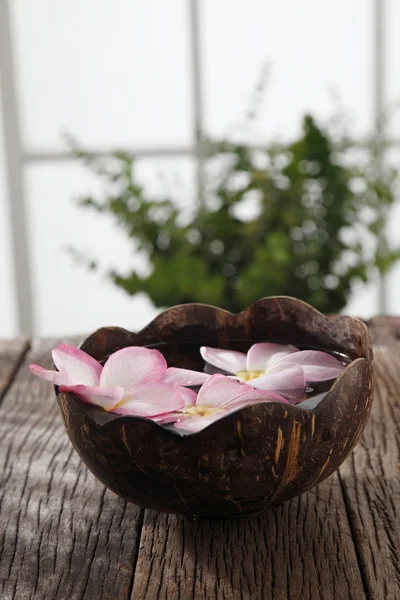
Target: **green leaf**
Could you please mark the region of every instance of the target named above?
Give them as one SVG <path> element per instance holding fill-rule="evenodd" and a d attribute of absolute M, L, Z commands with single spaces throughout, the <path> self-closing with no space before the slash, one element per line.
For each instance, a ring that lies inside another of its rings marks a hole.
<path fill-rule="evenodd" d="M 336 312 L 343 308 L 355 281 L 367 281 L 373 271 L 387 272 L 400 258 L 400 250 L 389 245 L 386 239 L 387 220 L 398 193 L 399 171 L 376 164 L 373 142 L 367 150 L 368 160 L 363 166 L 352 160 L 352 144 L 349 136 L 341 138 L 320 125 L 311 114 L 303 118 L 301 134 L 285 145 L 267 144 L 261 154 L 266 165 L 260 164 L 260 153 L 226 139 L 205 141 L 206 163 L 205 202 L 188 207 L 183 200 L 187 194 L 182 192 L 155 197 L 136 179 L 133 158 L 122 151 L 100 159 L 81 150 L 75 140 L 70 144 L 74 154 L 105 182 L 104 193 L 79 199 L 79 205 L 110 216 L 119 227 L 121 234 L 131 242 L 132 252 L 142 252 L 150 267 L 147 276 L 134 271 L 123 273 L 116 267 L 111 276 L 115 284 L 131 295 L 144 291 L 158 307 L 188 302 L 202 302 L 218 305 L 236 313 L 260 297 L 277 294 L 289 295 L 304 299 L 324 312 Z M 337 277 L 337 285 L 329 287 L 329 275 Z M 92 259 L 87 261 L 89 268 L 102 268 Z M 375 253 L 369 254 L 371 245 L 376 247 Z M 368 221 L 364 214 L 376 215 Z M 359 185 L 354 187 L 355 176 Z"/>

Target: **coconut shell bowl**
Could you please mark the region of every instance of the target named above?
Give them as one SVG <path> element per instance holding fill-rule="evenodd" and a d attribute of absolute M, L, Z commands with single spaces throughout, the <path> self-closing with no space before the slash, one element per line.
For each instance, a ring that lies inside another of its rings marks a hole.
<path fill-rule="evenodd" d="M 143 346 L 160 350 L 170 366 L 199 370 L 205 367 L 198 350 L 202 345 L 245 352 L 256 342 L 271 342 L 294 345 L 302 349 L 315 349 L 347 357 L 347 366 L 319 402 L 307 400 L 296 405 L 275 402 L 250 405 L 231 413 L 198 432 L 185 435 L 145 418 L 112 414 L 69 393 L 58 393 L 58 401 L 69 438 L 86 466 L 107 487 L 126 500 L 142 507 L 162 512 L 182 514 L 191 517 L 242 517 L 254 515 L 299 495 L 331 475 L 341 464 L 360 438 L 370 413 L 372 398 L 372 351 L 367 327 L 358 320 L 344 316 L 325 316 L 304 302 L 288 297 L 270 297 L 258 301 L 239 314 L 232 314 L 222 309 L 200 304 L 180 305 L 165 311 L 137 334 L 120 328 L 101 328 L 87 338 L 80 347 L 103 365 L 112 353 L 127 346 Z"/>

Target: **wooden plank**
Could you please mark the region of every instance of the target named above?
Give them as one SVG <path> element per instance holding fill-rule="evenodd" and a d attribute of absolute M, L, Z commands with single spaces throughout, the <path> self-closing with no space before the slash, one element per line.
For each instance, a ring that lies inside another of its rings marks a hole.
<path fill-rule="evenodd" d="M 0 596 L 1 600 L 56 600 L 125 599 L 129 598 L 142 520 L 143 511 L 124 502 L 108 491 L 90 474 L 73 449 L 64 431 L 52 387 L 30 375 L 27 367 L 30 362 L 51 366 L 50 350 L 56 345 L 55 340 L 34 344 L 3 400 L 0 423 Z"/>
<path fill-rule="evenodd" d="M 29 339 L 24 337 L 20 337 L 12 340 L 0 340 L 0 402 L 8 388 L 23 358 L 29 348 Z"/>
<path fill-rule="evenodd" d="M 191 522 L 181 517 L 162 515 L 146 511 L 131 600 L 265 600 L 348 599 L 361 600 L 365 596 L 354 546 L 352 540 L 338 476 L 336 475 L 303 496 L 256 518 L 233 521 L 203 521 Z"/>
<path fill-rule="evenodd" d="M 351 456 L 340 469 L 340 475 L 351 521 L 352 532 L 355 539 L 365 586 L 368 592 L 368 597 L 377 600 L 398 600 L 400 596 L 400 476 L 399 472 L 400 454 L 400 319 L 383 318 L 375 319 L 370 322 L 370 329 L 373 340 L 375 359 L 375 395 L 370 419 L 363 437 Z"/>
<path fill-rule="evenodd" d="M 173 599 L 247 600 L 335 598 L 400 598 L 400 549 L 399 530 L 400 494 L 399 474 L 400 372 L 400 345 L 391 323 L 370 322 L 376 353 L 376 395 L 370 422 L 361 442 L 337 474 L 303 496 L 258 518 L 241 521 L 206 521 L 190 522 L 182 518 L 146 512 L 132 594 L 130 590 L 143 512 L 125 504 L 103 488 L 87 471 L 73 451 L 63 431 L 51 388 L 43 382 L 30 377 L 25 367 L 30 361 L 50 365 L 49 353 L 55 341 L 35 346 L 3 400 L 0 423 L 0 596 L 3 600 L 36 599 L 130 598 L 134 600 Z M 4 361 L 0 363 L 0 373 L 5 372 Z"/>
<path fill-rule="evenodd" d="M 390 346 L 399 342 L 400 340 L 400 317 L 386 316 L 378 316 L 370 319 L 367 323 L 368 327 L 373 338 L 373 342 L 375 346 Z"/>

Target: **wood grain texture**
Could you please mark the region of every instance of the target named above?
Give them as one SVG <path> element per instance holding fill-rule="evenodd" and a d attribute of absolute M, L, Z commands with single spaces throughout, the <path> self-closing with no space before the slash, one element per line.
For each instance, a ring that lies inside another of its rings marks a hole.
<path fill-rule="evenodd" d="M 146 511 L 131 600 L 306 600 L 363 599 L 365 595 L 339 481 L 336 474 L 312 491 L 256 518 L 234 521 L 202 520 L 191 522 L 185 518 Z"/>
<path fill-rule="evenodd" d="M 197 521 L 140 510 L 125 503 L 109 492 L 87 471 L 73 450 L 64 431 L 51 386 L 30 376 L 26 369 L 30 361 L 50 366 L 50 351 L 56 341 L 36 343 L 15 377 L 12 373 L 26 350 L 26 339 L 0 345 L 0 393 L 6 391 L 0 409 L 0 599 L 5 600 L 329 600 L 355 599 L 392 600 L 400 599 L 400 332 L 400 321 L 380 318 L 369 322 L 375 353 L 375 397 L 369 423 L 361 440 L 339 471 L 311 491 L 261 516 L 247 520 Z"/>
<path fill-rule="evenodd" d="M 370 329 L 373 340 L 375 360 L 375 396 L 370 419 L 364 434 L 349 460 L 344 463 L 340 470 L 340 476 L 352 526 L 352 532 L 356 545 L 365 586 L 369 597 L 374 600 L 398 600 L 400 596 L 400 401 L 400 320 L 381 317 L 370 323 Z"/>
<path fill-rule="evenodd" d="M 378 316 L 370 319 L 367 323 L 370 332 L 374 339 L 375 346 L 383 345 L 387 347 L 397 343 L 400 341 L 400 317 L 388 316 Z"/>
<path fill-rule="evenodd" d="M 30 375 L 27 366 L 31 362 L 51 367 L 50 351 L 56 344 L 55 340 L 35 345 L 25 360 L 4 399 L 0 410 L 0 596 L 1 600 L 74 600 L 129 599 L 143 512 L 133 505 L 128 505 L 103 487 L 87 470 L 74 451 L 65 433 L 52 387 Z"/>
<path fill-rule="evenodd" d="M 0 341 L 0 401 L 7 390 L 24 356 L 29 348 L 29 340 L 23 336 L 16 339 Z"/>

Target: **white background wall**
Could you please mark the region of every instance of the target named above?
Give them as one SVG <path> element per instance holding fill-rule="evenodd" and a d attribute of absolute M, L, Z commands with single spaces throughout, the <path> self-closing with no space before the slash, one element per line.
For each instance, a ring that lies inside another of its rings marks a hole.
<path fill-rule="evenodd" d="M 27 152 L 63 150 L 62 132 L 73 133 L 83 145 L 94 147 L 154 147 L 189 146 L 194 141 L 188 0 L 68 0 L 11 0 L 12 20 L 23 147 Z M 299 131 L 301 117 L 307 110 L 325 119 L 335 111 L 329 90 L 334 88 L 351 116 L 354 133 L 363 137 L 372 131 L 372 17 L 372 0 L 337 0 L 329 3 L 318 0 L 236 0 L 201 0 L 201 27 L 203 94 L 206 134 L 219 135 L 233 131 L 242 132 L 241 121 L 262 64 L 267 59 L 271 64 L 270 83 L 257 128 L 246 134 L 258 142 L 289 138 Z M 70 162 L 31 162 L 25 167 L 24 178 L 29 226 L 30 258 L 33 272 L 36 333 L 42 335 L 86 332 L 106 324 L 116 324 L 134 329 L 141 327 L 157 312 L 146 297 L 129 298 L 100 275 L 75 264 L 64 248 L 72 244 L 101 259 L 105 266 L 137 264 L 125 239 L 115 229 L 110 220 L 76 208 L 74 198 L 99 189 L 99 182 L 78 163 Z M 0 158 L 0 337 L 15 335 L 16 331 L 6 182 L 3 162 Z M 139 159 L 137 169 L 141 180 L 156 193 L 162 189 L 161 171 L 182 202 L 192 200 L 194 187 L 194 162 L 189 158 Z M 389 0 L 386 18 L 388 53 L 388 101 L 400 98 L 400 44 L 397 33 L 400 26 L 400 8 L 397 0 Z M 365 317 L 377 311 L 376 283 L 355 290 L 347 311 Z M 395 269 L 389 283 L 389 312 L 400 313 L 400 267 Z M 400 210 L 396 208 L 390 226 L 391 237 L 399 238 Z M 400 115 L 391 123 L 391 136 L 400 135 Z M 390 159 L 397 162 L 400 152 L 391 150 Z M 0 157 L 4 157 L 0 131 Z"/>

